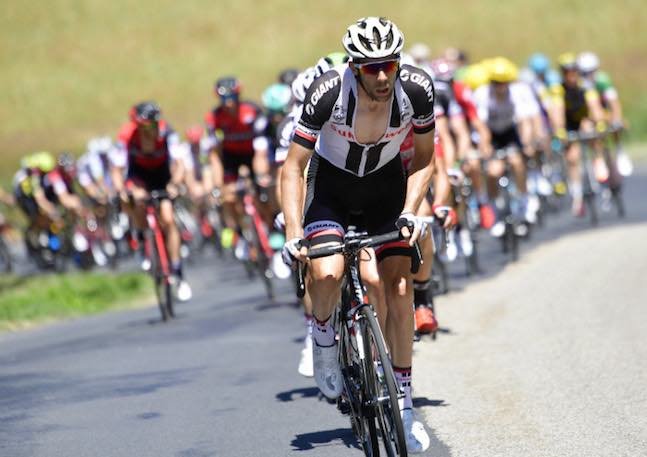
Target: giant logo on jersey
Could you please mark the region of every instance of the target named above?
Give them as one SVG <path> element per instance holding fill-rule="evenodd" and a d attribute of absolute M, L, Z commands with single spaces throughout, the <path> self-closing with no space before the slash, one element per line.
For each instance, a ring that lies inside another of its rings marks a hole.
<path fill-rule="evenodd" d="M 340 76 L 338 75 L 333 78 L 323 81 L 310 96 L 309 103 L 306 105 L 305 110 L 308 115 L 314 115 L 314 108 L 325 94 L 339 84 L 340 80 Z"/>
<path fill-rule="evenodd" d="M 433 102 L 434 95 L 433 90 L 433 86 L 430 79 L 418 73 L 413 73 L 406 69 L 401 69 L 400 73 L 400 77 L 401 81 L 410 81 L 420 86 L 424 90 L 427 95 L 429 102 Z"/>

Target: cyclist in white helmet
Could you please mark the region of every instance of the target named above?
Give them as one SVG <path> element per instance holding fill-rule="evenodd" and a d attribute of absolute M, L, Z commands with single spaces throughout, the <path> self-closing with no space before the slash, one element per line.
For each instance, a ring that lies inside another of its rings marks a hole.
<path fill-rule="evenodd" d="M 342 43 L 352 61 L 347 67 L 338 66 L 319 77 L 307 91 L 303 113 L 296 129 L 282 173 L 282 206 L 285 214 L 287 243 L 284 248 L 284 259 L 290 264 L 295 258 L 305 262 L 305 250 L 298 247 L 304 237 L 311 246 L 341 242 L 351 215 L 361 214 L 357 228 L 373 235 L 387 233 L 410 222 L 415 227 L 410 234 L 405 226 L 402 230 L 410 242 L 395 243 L 376 248 L 367 262 L 362 262 L 362 278 L 388 341 L 400 389 L 404 392 L 401 409 L 408 450 L 420 453 L 429 447 L 430 440 L 422 424 L 413 417 L 411 393 L 411 370 L 413 335 L 413 291 L 409 257 L 420 232 L 420 224 L 416 214 L 434 173 L 434 90 L 431 77 L 421 69 L 399 63 L 404 37 L 395 24 L 385 18 L 369 17 L 358 20 L 348 28 Z M 329 398 L 337 398 L 342 392 L 342 377 L 338 363 L 335 337 L 330 318 L 337 301 L 344 270 L 343 256 L 336 255 L 309 261 L 311 279 L 309 286 L 315 319 L 313 333 L 314 377 L 321 391 Z M 399 149 L 411 128 L 414 132 L 414 155 L 408 177 L 403 170 Z M 304 170 L 310 160 L 305 209 Z"/>
<path fill-rule="evenodd" d="M 600 62 L 598 56 L 592 52 L 582 52 L 577 57 L 577 67 L 586 87 L 595 89 L 599 93 L 600 102 L 604 111 L 605 119 L 611 128 L 613 132 L 612 136 L 616 147 L 616 154 L 617 168 L 621 175 L 626 176 L 630 175 L 633 169 L 633 165 L 629 157 L 624 150 L 621 143 L 621 131 L 625 126 L 622 107 L 618 93 L 611 79 L 607 73 L 599 70 Z"/>
<path fill-rule="evenodd" d="M 289 147 L 303 110 L 303 103 L 308 89 L 313 82 L 320 74 L 316 67 L 310 67 L 297 75 L 291 86 L 294 100 L 293 108 L 278 126 L 277 131 L 275 158 L 275 163 L 279 166 L 277 170 L 277 181 L 280 182 L 282 166 L 287 157 Z M 312 330 L 313 326 L 312 305 L 307 289 L 303 301 L 304 319 L 306 334 L 304 341 L 304 346 L 301 352 L 298 368 L 298 372 L 305 377 L 313 377 Z M 283 213 L 279 213 L 275 221 L 275 227 L 284 231 L 285 226 Z M 280 186 L 276 186 L 279 200 L 281 202 Z"/>

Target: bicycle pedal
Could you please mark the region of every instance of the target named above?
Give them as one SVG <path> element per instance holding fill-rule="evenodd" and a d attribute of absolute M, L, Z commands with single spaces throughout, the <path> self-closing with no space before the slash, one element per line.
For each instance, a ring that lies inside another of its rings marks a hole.
<path fill-rule="evenodd" d="M 340 397 L 337 400 L 337 407 L 341 414 L 346 415 L 350 414 L 351 410 L 350 404 L 347 399 Z"/>

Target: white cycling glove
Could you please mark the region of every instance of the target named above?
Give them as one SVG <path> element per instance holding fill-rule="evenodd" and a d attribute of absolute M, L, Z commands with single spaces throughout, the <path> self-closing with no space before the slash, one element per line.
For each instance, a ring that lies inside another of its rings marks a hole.
<path fill-rule="evenodd" d="M 406 226 L 410 229 L 411 235 L 415 230 L 420 231 L 423 225 L 421 220 L 411 212 L 406 212 L 401 214 L 395 224 L 398 229 L 401 229 Z"/>
<path fill-rule="evenodd" d="M 296 256 L 301 248 L 302 238 L 293 238 L 293 239 L 286 241 L 282 249 L 282 253 L 281 253 L 283 261 L 285 264 L 291 267 L 296 259 Z"/>

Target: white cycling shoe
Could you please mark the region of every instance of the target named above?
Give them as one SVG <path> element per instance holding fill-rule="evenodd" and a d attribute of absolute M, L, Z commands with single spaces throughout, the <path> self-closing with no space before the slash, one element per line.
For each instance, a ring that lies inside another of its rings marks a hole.
<path fill-rule="evenodd" d="M 152 263 L 150 259 L 148 258 L 143 258 L 140 265 L 142 270 L 146 272 L 150 271 L 152 266 Z"/>
<path fill-rule="evenodd" d="M 185 280 L 181 280 L 178 282 L 176 294 L 177 298 L 180 302 L 186 302 L 192 298 L 192 291 L 190 286 Z"/>
<path fill-rule="evenodd" d="M 415 418 L 413 410 L 409 408 L 407 408 L 401 411 L 402 420 L 407 450 L 410 453 L 421 453 L 426 451 L 430 446 L 430 439 L 422 423 Z"/>
<path fill-rule="evenodd" d="M 314 376 L 313 365 L 313 344 L 312 335 L 307 335 L 304 342 L 304 348 L 302 349 L 299 363 L 298 367 L 298 371 L 302 376 L 310 378 Z"/>
<path fill-rule="evenodd" d="M 328 398 L 333 400 L 337 398 L 341 395 L 343 388 L 343 381 L 338 359 L 338 349 L 336 344 L 326 347 L 318 346 L 315 340 L 313 342 L 313 372 L 316 383 L 323 394 Z"/>

